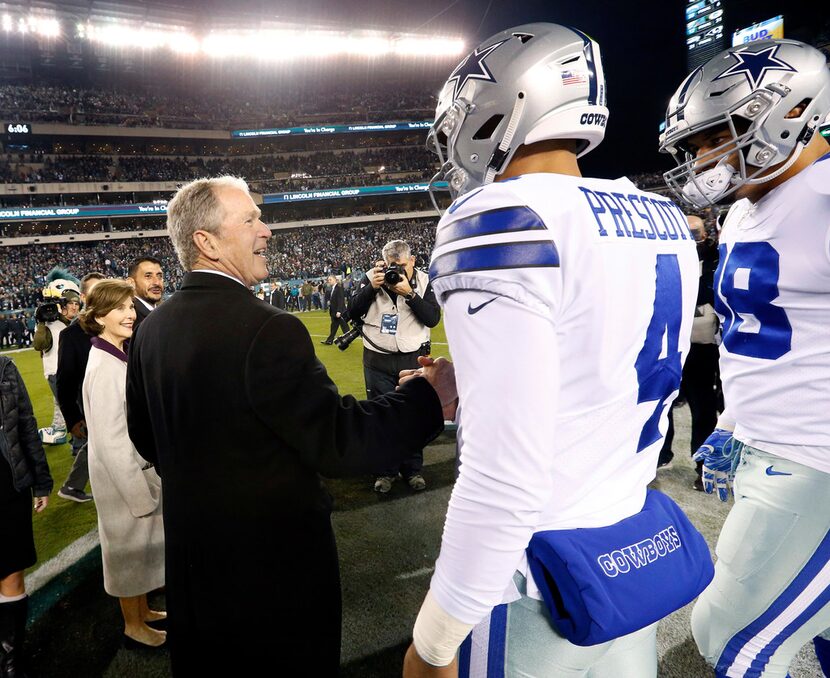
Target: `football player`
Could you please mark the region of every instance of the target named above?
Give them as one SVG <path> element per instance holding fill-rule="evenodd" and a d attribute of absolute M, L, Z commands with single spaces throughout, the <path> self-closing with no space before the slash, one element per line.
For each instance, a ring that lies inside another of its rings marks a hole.
<path fill-rule="evenodd" d="M 444 163 L 432 186 L 444 179 L 456 198 L 438 225 L 429 276 L 442 305 L 458 383 L 460 472 L 448 508 L 441 549 L 430 588 L 417 619 L 404 668 L 404 676 L 496 676 L 649 678 L 656 675 L 655 622 L 695 596 L 712 577 L 708 549 L 677 507 L 660 493 L 648 492 L 666 426 L 666 410 L 677 393 L 689 341 L 698 284 L 697 252 L 683 214 L 671 200 L 639 190 L 631 181 L 582 178 L 577 160 L 602 142 L 608 117 L 605 82 L 598 44 L 576 29 L 538 22 L 501 32 L 480 45 L 453 72 L 442 89 L 428 143 Z M 680 575 L 681 557 L 691 568 Z"/>
<path fill-rule="evenodd" d="M 726 501 L 733 470 L 735 502 L 718 537 L 716 575 L 693 609 L 692 630 L 700 652 L 715 668 L 717 676 L 783 677 L 799 648 L 830 625 L 830 145 L 817 131 L 830 110 L 830 75 L 824 54 L 796 40 L 764 40 L 726 50 L 687 76 L 671 99 L 660 149 L 673 154 L 679 165 L 664 176 L 680 198 L 699 208 L 734 197 L 720 237 L 720 262 L 715 277 L 715 306 L 723 327 L 720 363 L 726 407 L 716 430 L 695 456 L 704 461 L 704 488 Z"/>

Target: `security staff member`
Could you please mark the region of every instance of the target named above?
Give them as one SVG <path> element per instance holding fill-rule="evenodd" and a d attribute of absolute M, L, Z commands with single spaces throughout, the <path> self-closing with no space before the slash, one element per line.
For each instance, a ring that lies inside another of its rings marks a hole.
<path fill-rule="evenodd" d="M 428 274 L 414 268 L 415 260 L 408 244 L 401 240 L 391 240 L 382 249 L 382 260 L 363 277 L 352 299 L 349 313 L 351 318 L 361 318 L 364 349 L 363 360 L 367 397 L 371 398 L 396 390 L 400 370 L 418 368 L 417 356 L 429 354 L 430 329 L 439 323 L 440 309 L 429 282 Z M 399 473 L 414 491 L 425 490 L 426 483 L 422 476 L 423 452 L 419 451 L 398 466 L 381 470 L 374 484 L 374 491 L 388 493 Z M 395 266 L 399 272 L 397 283 L 385 281 L 386 270 Z"/>

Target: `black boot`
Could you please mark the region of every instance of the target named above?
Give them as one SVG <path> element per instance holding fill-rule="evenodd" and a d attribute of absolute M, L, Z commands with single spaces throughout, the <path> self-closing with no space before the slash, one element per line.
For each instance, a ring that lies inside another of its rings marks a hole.
<path fill-rule="evenodd" d="M 23 644 L 28 610 L 28 596 L 23 599 L 9 603 L 0 603 L 0 678 L 26 678 L 21 665 Z"/>

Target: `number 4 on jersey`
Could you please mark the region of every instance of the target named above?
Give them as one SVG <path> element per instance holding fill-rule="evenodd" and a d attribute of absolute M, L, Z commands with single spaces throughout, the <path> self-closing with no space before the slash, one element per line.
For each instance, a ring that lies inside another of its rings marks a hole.
<path fill-rule="evenodd" d="M 676 255 L 659 254 L 656 263 L 656 287 L 652 317 L 647 330 L 645 342 L 635 362 L 638 384 L 638 403 L 657 401 L 654 411 L 646 422 L 641 432 L 637 449 L 638 453 L 660 439 L 659 422 L 666 404 L 666 399 L 679 388 L 682 372 L 681 353 L 678 346 L 681 323 L 682 299 L 682 289 L 679 263 Z M 665 356 L 661 356 L 665 345 Z"/>

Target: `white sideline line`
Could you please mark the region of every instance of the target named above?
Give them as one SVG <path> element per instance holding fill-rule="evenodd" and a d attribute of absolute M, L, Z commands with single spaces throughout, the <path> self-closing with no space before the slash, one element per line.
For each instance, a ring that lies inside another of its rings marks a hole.
<path fill-rule="evenodd" d="M 400 574 L 395 577 L 398 580 L 406 580 L 424 576 L 433 572 L 434 566 L 424 567 L 414 571 Z"/>
<path fill-rule="evenodd" d="M 25 588 L 30 595 L 47 584 L 54 578 L 82 559 L 100 543 L 98 529 L 95 528 L 66 547 L 54 557 L 44 563 L 34 571 L 25 577 Z"/>

